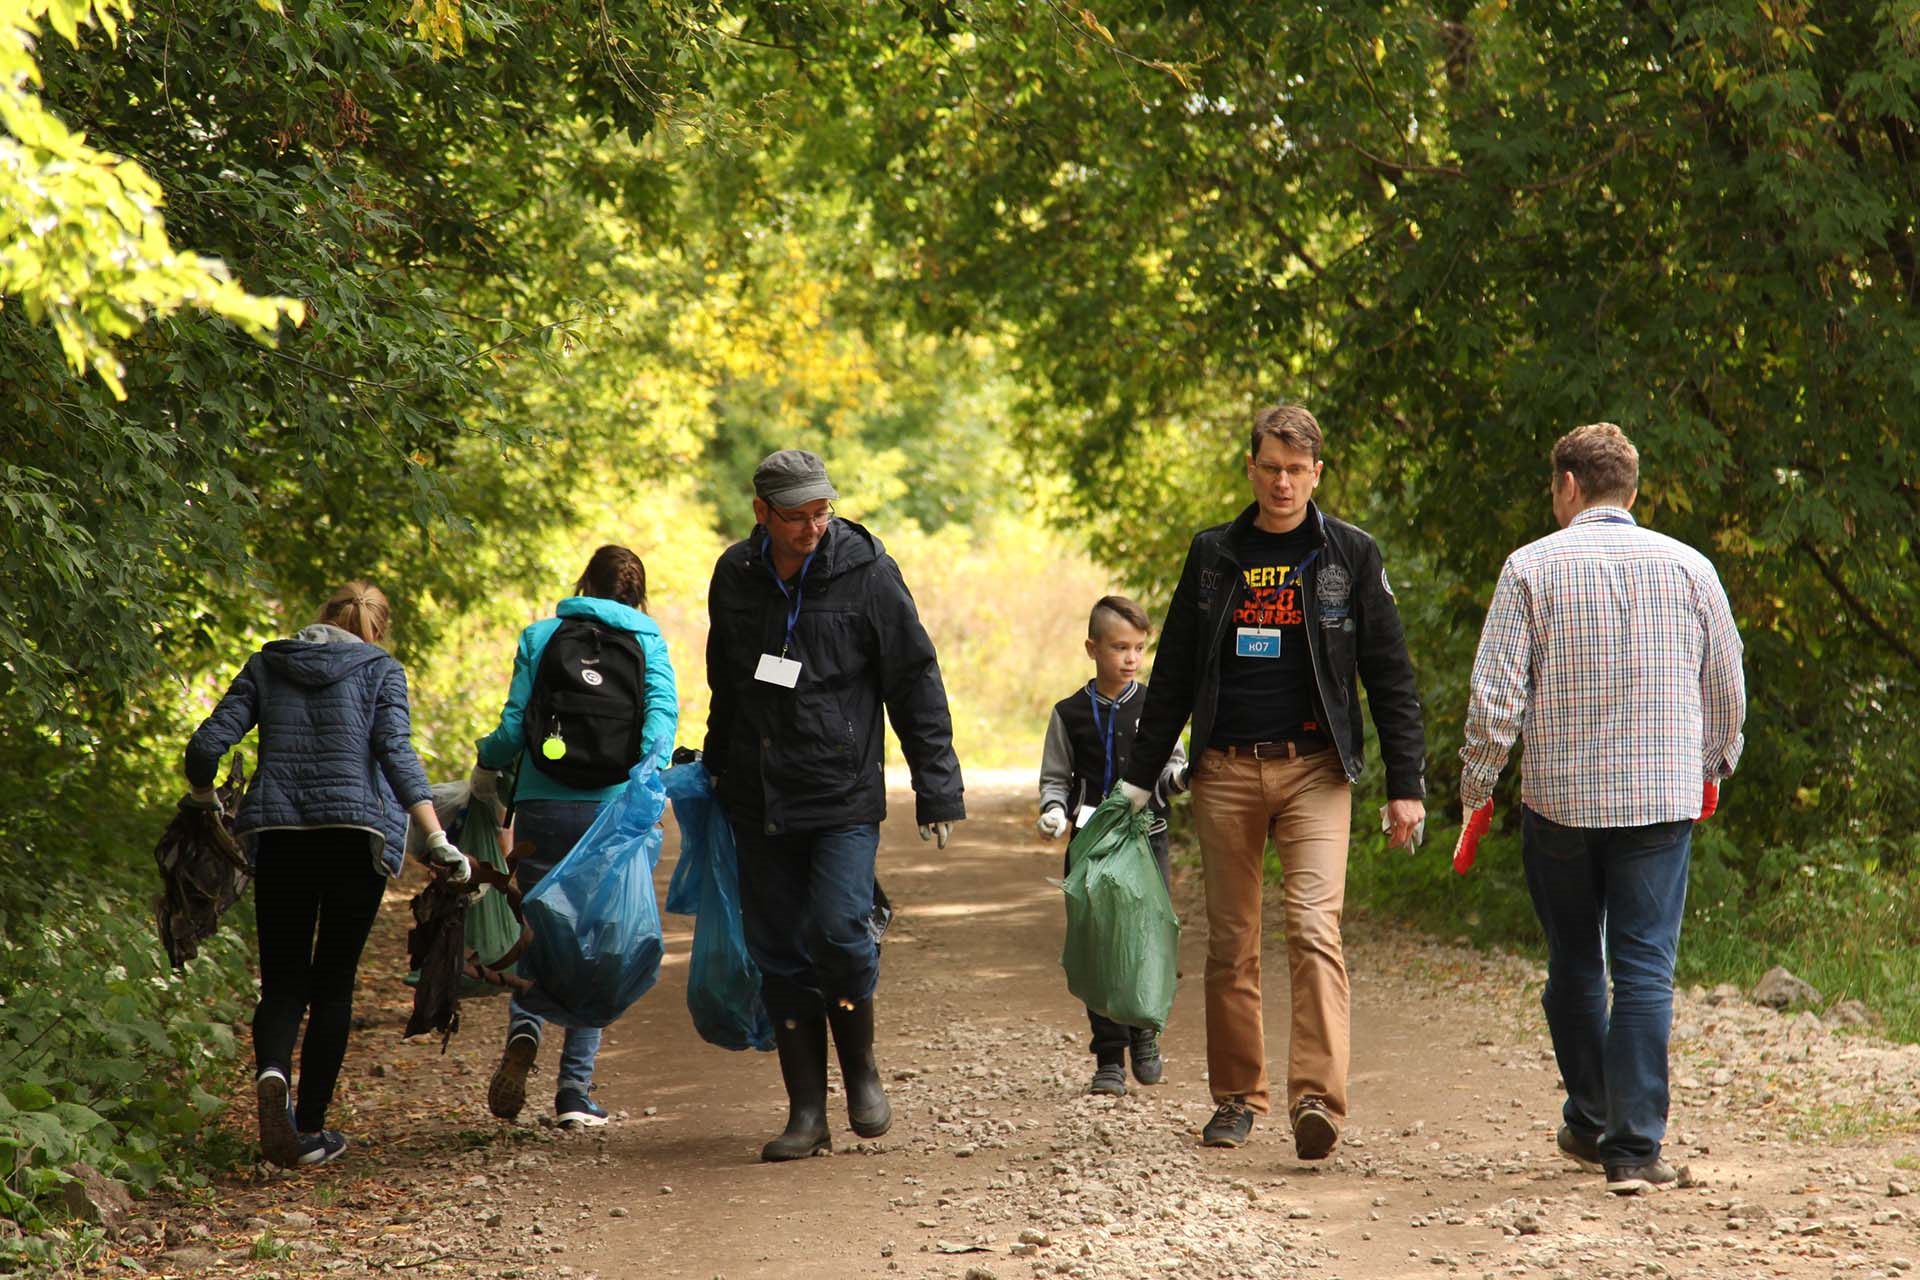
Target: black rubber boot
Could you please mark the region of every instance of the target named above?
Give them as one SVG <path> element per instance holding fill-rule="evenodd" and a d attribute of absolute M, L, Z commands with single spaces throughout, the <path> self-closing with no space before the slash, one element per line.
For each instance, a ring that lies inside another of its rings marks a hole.
<path fill-rule="evenodd" d="M 875 1138 L 887 1133 L 891 1123 L 891 1110 L 874 1058 L 874 1005 L 869 998 L 847 1009 L 837 1002 L 830 1005 L 828 1012 L 847 1097 L 850 1125 L 861 1138 Z"/>
<path fill-rule="evenodd" d="M 789 1098 L 789 1116 L 785 1132 L 765 1145 L 761 1154 L 762 1161 L 774 1162 L 805 1158 L 831 1151 L 831 1140 L 826 1117 L 827 1079 L 826 1043 L 827 1031 L 826 1021 L 816 1014 L 795 1019 L 776 1019 L 774 1030 L 782 1076 Z"/>

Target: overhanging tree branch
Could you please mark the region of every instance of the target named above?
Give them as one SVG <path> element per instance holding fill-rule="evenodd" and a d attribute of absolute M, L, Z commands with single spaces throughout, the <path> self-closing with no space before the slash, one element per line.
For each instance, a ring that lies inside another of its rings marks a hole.
<path fill-rule="evenodd" d="M 1907 644 L 1876 616 L 1868 605 L 1848 586 L 1828 559 L 1822 556 L 1809 536 L 1803 535 L 1798 544 L 1809 556 L 1821 574 L 1828 582 L 1854 619 L 1910 664 L 1920 669 L 1920 654 Z"/>

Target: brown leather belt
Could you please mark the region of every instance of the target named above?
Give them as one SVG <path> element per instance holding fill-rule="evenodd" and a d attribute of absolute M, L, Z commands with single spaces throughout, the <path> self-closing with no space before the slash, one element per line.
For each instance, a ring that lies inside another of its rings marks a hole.
<path fill-rule="evenodd" d="M 1230 757 L 1251 757 L 1260 760 L 1303 757 L 1317 753 L 1328 748 L 1331 744 L 1327 737 L 1316 737 L 1222 746 L 1215 749 Z"/>

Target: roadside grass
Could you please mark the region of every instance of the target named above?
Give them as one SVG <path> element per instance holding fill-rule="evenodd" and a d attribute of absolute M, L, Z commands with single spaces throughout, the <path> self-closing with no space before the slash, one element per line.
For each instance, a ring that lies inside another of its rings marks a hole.
<path fill-rule="evenodd" d="M 1780 964 L 1821 991 L 1823 1009 L 1843 999 L 1857 1000 L 1869 1010 L 1875 1032 L 1897 1041 L 1920 1042 L 1920 877 L 1890 869 L 1840 861 L 1793 865 L 1750 887 L 1729 865 L 1723 846 L 1704 838 L 1695 855 L 1676 971 L 1680 985 L 1732 983 L 1748 990 L 1769 968 Z M 1455 830 L 1429 831 L 1442 845 L 1414 857 L 1388 849 L 1378 833 L 1356 841 L 1348 869 L 1348 912 L 1403 920 L 1441 937 L 1463 939 L 1478 947 L 1508 949 L 1545 963 L 1544 941 L 1526 890 L 1517 834 L 1484 839 L 1475 865 L 1465 877 L 1453 874 L 1447 862 Z"/>
<path fill-rule="evenodd" d="M 1899 1134 L 1920 1134 L 1920 1113 L 1910 1108 L 1902 1110 L 1868 1104 L 1821 1104 L 1795 1111 L 1788 1127 L 1788 1134 L 1798 1141 L 1844 1142 L 1852 1139 L 1869 1138 L 1883 1141 Z M 1914 1157 L 1902 1157 L 1894 1161 L 1895 1167 L 1907 1167 L 1900 1162 Z"/>
<path fill-rule="evenodd" d="M 1770 968 L 1779 964 L 1820 990 L 1823 1011 L 1843 999 L 1858 1000 L 1870 1012 L 1872 1032 L 1898 1042 L 1920 1042 L 1920 872 L 1833 849 L 1773 853 L 1751 884 L 1735 870 L 1723 837 L 1704 831 L 1696 846 L 1676 974 L 1680 986 L 1731 983 L 1748 990 Z M 1357 816 L 1348 870 L 1346 906 L 1348 917 L 1415 927 L 1437 938 L 1519 954 L 1545 965 L 1544 941 L 1524 884 L 1518 835 L 1497 833 L 1482 840 L 1476 864 L 1464 877 L 1451 872 L 1449 858 L 1457 828 L 1429 828 L 1425 848 L 1417 856 L 1386 848 L 1385 837 L 1362 826 Z M 1197 875 L 1198 853 L 1184 805 L 1175 809 L 1176 858 Z M 1268 877 L 1279 879 L 1280 869 L 1269 848 Z"/>

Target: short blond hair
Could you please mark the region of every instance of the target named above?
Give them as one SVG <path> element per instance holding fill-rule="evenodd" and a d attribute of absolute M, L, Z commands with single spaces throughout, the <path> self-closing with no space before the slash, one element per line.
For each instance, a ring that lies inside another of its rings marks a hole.
<path fill-rule="evenodd" d="M 1618 425 L 1606 421 L 1577 427 L 1563 435 L 1553 446 L 1552 463 L 1555 482 L 1562 474 L 1571 473 L 1587 500 L 1623 504 L 1637 491 L 1638 469 L 1638 451 Z"/>
<path fill-rule="evenodd" d="M 356 580 L 345 583 L 335 589 L 320 611 L 317 621 L 349 632 L 369 643 L 380 644 L 389 633 L 391 611 L 388 599 L 380 589 L 365 582 Z"/>

